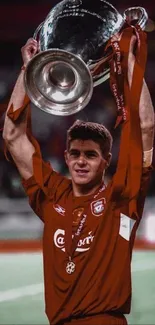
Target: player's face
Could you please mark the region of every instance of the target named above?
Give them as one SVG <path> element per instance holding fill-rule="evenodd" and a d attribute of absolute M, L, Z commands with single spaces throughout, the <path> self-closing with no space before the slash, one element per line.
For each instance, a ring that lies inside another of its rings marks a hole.
<path fill-rule="evenodd" d="M 82 187 L 83 186 L 84 188 L 88 187 L 88 189 L 96 188 L 96 186 L 100 185 L 102 181 L 104 171 L 108 165 L 107 161 L 103 158 L 101 150 L 99 144 L 95 142 L 92 140 L 80 140 L 76 139 L 78 140 L 73 140 L 70 145 L 68 152 L 66 152 L 65 157 L 74 186 Z"/>

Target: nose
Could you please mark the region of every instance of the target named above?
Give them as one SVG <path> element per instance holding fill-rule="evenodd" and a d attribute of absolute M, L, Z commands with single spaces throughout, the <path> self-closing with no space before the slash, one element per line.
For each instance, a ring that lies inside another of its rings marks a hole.
<path fill-rule="evenodd" d="M 84 155 L 80 155 L 78 158 L 77 162 L 79 166 L 83 166 L 87 164 L 85 163 L 87 163 L 85 158 Z"/>

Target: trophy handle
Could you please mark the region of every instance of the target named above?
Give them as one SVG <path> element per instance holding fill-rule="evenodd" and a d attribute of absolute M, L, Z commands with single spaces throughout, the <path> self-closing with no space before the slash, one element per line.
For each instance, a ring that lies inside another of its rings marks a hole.
<path fill-rule="evenodd" d="M 38 46 L 39 52 L 41 50 L 40 47 L 40 42 L 39 37 L 40 31 L 43 25 L 44 21 L 43 22 L 42 21 L 36 29 L 33 35 L 33 40 L 34 38 L 37 42 L 38 40 Z"/>
<path fill-rule="evenodd" d="M 139 24 L 138 25 L 142 28 L 140 29 L 145 30 L 146 24 L 147 26 L 148 19 L 148 15 L 146 11 L 143 7 L 130 7 L 124 11 L 123 17 L 125 21 L 131 25 Z"/>
<path fill-rule="evenodd" d="M 37 40 L 39 36 L 38 35 L 41 29 L 44 22 L 40 23 L 38 27 L 36 29 L 33 35 L 33 37 L 36 41 Z"/>

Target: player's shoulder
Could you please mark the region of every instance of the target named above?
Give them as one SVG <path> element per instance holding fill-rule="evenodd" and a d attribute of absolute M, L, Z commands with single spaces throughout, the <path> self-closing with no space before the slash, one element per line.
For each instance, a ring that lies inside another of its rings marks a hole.
<path fill-rule="evenodd" d="M 48 184 L 48 191 L 50 196 L 54 194 L 57 199 L 61 197 L 63 194 L 64 196 L 66 192 L 71 186 L 71 179 L 66 176 L 67 175 L 62 175 L 62 174 L 58 172 L 53 170 L 50 176 Z"/>

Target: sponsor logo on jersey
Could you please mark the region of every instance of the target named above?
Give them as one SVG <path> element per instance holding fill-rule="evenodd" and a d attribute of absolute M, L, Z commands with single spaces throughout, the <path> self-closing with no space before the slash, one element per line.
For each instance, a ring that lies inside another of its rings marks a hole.
<path fill-rule="evenodd" d="M 94 236 L 92 235 L 92 231 L 90 231 L 86 237 L 80 239 L 77 245 L 76 252 L 85 252 L 89 250 L 90 248 L 91 243 L 93 242 Z M 59 248 L 60 249 L 65 252 L 65 230 L 61 229 L 57 229 L 54 234 L 54 242 L 55 246 Z M 74 236 L 73 234 L 72 239 Z"/>
<path fill-rule="evenodd" d="M 102 215 L 103 212 L 105 207 L 106 202 L 105 198 L 101 198 L 101 199 L 94 201 L 91 203 L 91 210 L 93 215 L 98 216 Z"/>
<path fill-rule="evenodd" d="M 57 204 L 52 206 L 54 207 L 53 208 L 60 214 L 64 216 L 65 214 L 65 209 L 59 205 Z"/>

